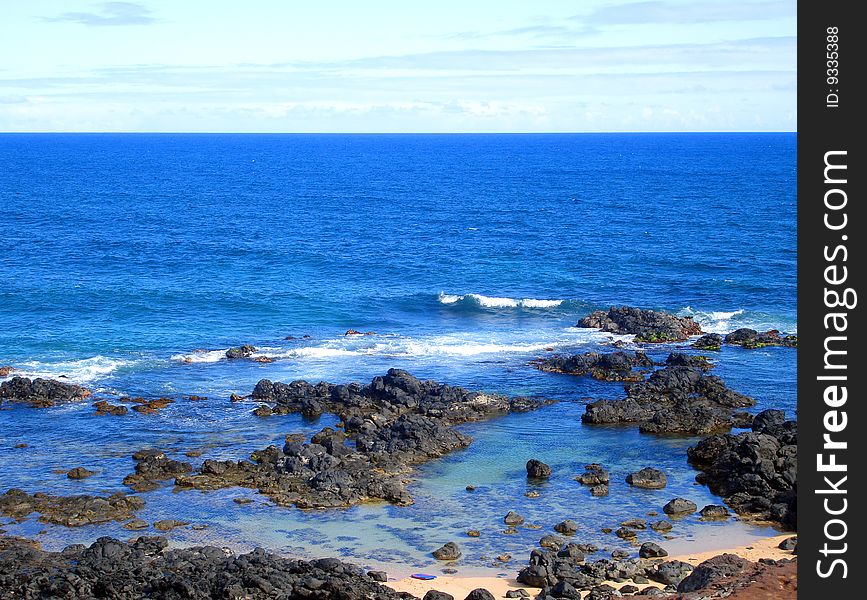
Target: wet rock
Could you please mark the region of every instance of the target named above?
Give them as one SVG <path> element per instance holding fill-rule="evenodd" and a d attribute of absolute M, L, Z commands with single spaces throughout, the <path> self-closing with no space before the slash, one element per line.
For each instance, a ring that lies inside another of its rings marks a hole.
<path fill-rule="evenodd" d="M 25 403 L 35 407 L 49 407 L 61 403 L 66 403 L 84 400 L 92 394 L 89 390 L 80 386 L 59 381 L 40 378 L 32 379 L 17 376 L 0 383 L 0 405 L 3 401 L 17 403 Z"/>
<path fill-rule="evenodd" d="M 663 512 L 669 515 L 677 517 L 682 517 L 694 513 L 697 509 L 697 505 L 693 502 L 687 499 L 681 498 L 675 498 L 667 503 L 663 508 Z"/>
<path fill-rule="evenodd" d="M 455 542 L 449 542 L 432 552 L 433 557 L 439 560 L 445 561 L 456 560 L 462 555 L 459 547 Z"/>
<path fill-rule="evenodd" d="M 472 529 L 467 531 L 467 536 L 470 537 L 477 538 L 481 536 L 480 530 L 476 530 Z"/>
<path fill-rule="evenodd" d="M 9 365 L 4 365 L 6 366 L 0 366 L 0 377 L 7 377 L 17 370 L 13 367 Z"/>
<path fill-rule="evenodd" d="M 257 351 L 257 348 L 248 344 L 231 348 L 224 353 L 227 359 L 237 359 L 248 358 Z"/>
<path fill-rule="evenodd" d="M 519 514 L 514 511 L 509 511 L 504 518 L 504 523 L 507 525 L 514 526 L 522 524 L 525 522 L 525 518 Z"/>
<path fill-rule="evenodd" d="M 372 331 L 363 332 L 358 330 L 352 329 L 348 329 L 344 334 L 344 336 L 365 336 L 376 335 L 376 333 Z"/>
<path fill-rule="evenodd" d="M 668 521 L 663 519 L 653 523 L 650 526 L 650 528 L 658 532 L 662 532 L 663 533 L 671 531 L 673 529 L 673 525 Z"/>
<path fill-rule="evenodd" d="M 147 529 L 149 526 L 148 522 L 142 519 L 135 518 L 124 524 L 124 529 L 131 530 L 138 530 Z"/>
<path fill-rule="evenodd" d="M 665 362 L 667 366 L 699 368 L 705 371 L 712 369 L 714 365 L 707 356 L 685 354 L 676 352 L 669 354 Z"/>
<path fill-rule="evenodd" d="M 253 411 L 253 415 L 260 417 L 268 417 L 273 415 L 274 413 L 271 407 L 267 405 L 261 405 Z"/>
<path fill-rule="evenodd" d="M 611 552 L 611 557 L 614 559 L 624 559 L 630 556 L 630 552 L 620 549 L 616 549 Z"/>
<path fill-rule="evenodd" d="M 526 467 L 528 478 L 541 479 L 546 479 L 551 477 L 552 473 L 551 467 L 538 459 L 532 459 L 527 462 Z"/>
<path fill-rule="evenodd" d="M 652 373 L 646 381 L 626 385 L 626 398 L 618 400 L 598 400 L 587 405 L 581 420 L 588 424 L 636 423 L 643 433 L 704 435 L 729 430 L 732 426 L 732 418 L 736 410 L 754 405 L 755 401 L 728 388 L 720 377 L 707 375 L 703 368 L 692 366 L 667 366 Z"/>
<path fill-rule="evenodd" d="M 150 415 L 156 414 L 161 410 L 174 403 L 174 400 L 169 398 L 160 398 L 148 400 L 141 398 L 121 398 L 125 401 L 134 403 L 132 410 L 141 414 Z"/>
<path fill-rule="evenodd" d="M 264 356 L 255 356 L 257 357 L 252 357 L 250 361 L 258 363 L 269 364 L 275 362 L 275 359 L 270 357 Z"/>
<path fill-rule="evenodd" d="M 554 530 L 564 535 L 574 535 L 578 530 L 578 526 L 575 520 L 567 519 L 562 521 L 554 526 Z"/>
<path fill-rule="evenodd" d="M 590 488 L 591 495 L 595 497 L 603 497 L 609 495 L 609 488 L 608 484 L 598 484 L 600 485 L 595 485 Z"/>
<path fill-rule="evenodd" d="M 643 530 L 647 528 L 647 523 L 645 519 L 641 518 L 632 518 L 624 521 L 620 523 L 621 526 L 630 528 L 635 529 Z"/>
<path fill-rule="evenodd" d="M 721 335 L 714 333 L 708 333 L 699 338 L 697 341 L 692 344 L 693 347 L 700 350 L 711 351 L 720 351 L 723 342 L 723 338 Z"/>
<path fill-rule="evenodd" d="M 159 531 L 165 532 L 180 527 L 185 526 L 190 524 L 189 522 L 171 519 L 167 519 L 156 521 L 152 526 Z"/>
<path fill-rule="evenodd" d="M 631 540 L 637 538 L 637 533 L 634 529 L 627 527 L 620 527 L 614 532 L 616 536 L 626 540 Z"/>
<path fill-rule="evenodd" d="M 331 558 L 306 561 L 284 558 L 260 549 L 238 556 L 228 555 L 220 548 L 208 546 L 166 550 L 167 539 L 159 537 L 143 537 L 132 543 L 125 543 L 103 536 L 88 547 L 80 545 L 70 546 L 61 552 L 44 552 L 23 541 L 13 541 L 0 551 L 0 596 L 12 598 L 54 598 L 68 600 L 83 598 L 111 598 L 117 600 L 137 600 L 143 598 L 210 600 L 214 598 L 306 598 L 324 600 L 400 600 L 404 596 L 375 581 L 359 568 Z"/>
<path fill-rule="evenodd" d="M 169 459 L 164 452 L 157 449 L 142 449 L 133 454 L 133 458 L 136 462 L 134 473 L 127 475 L 122 482 L 137 492 L 151 491 L 160 488 L 160 482 L 173 479 L 181 475 L 192 472 L 193 468 L 190 463 Z"/>
<path fill-rule="evenodd" d="M 668 556 L 668 552 L 656 543 L 650 542 L 644 542 L 639 549 L 639 556 L 642 558 L 656 558 Z"/>
<path fill-rule="evenodd" d="M 596 328 L 619 335 L 634 334 L 637 342 L 661 343 L 683 341 L 687 340 L 690 336 L 702 333 L 700 326 L 692 317 L 680 317 L 667 313 L 650 310 L 644 310 L 632 307 L 613 307 L 606 311 L 602 310 L 593 312 L 579 321 L 578 327 Z"/>
<path fill-rule="evenodd" d="M 95 402 L 92 406 L 96 409 L 96 414 L 100 416 L 110 415 L 113 416 L 123 416 L 129 413 L 126 406 L 120 405 L 113 405 L 103 400 Z"/>
<path fill-rule="evenodd" d="M 31 495 L 19 489 L 10 489 L 0 497 L 0 515 L 19 520 L 33 513 L 38 513 L 40 522 L 71 527 L 107 523 L 113 521 L 129 521 L 136 511 L 143 509 L 145 502 L 140 498 L 119 493 L 105 497 L 81 495 L 71 496 L 57 496 L 41 493 Z"/>
<path fill-rule="evenodd" d="M 92 476 L 96 474 L 96 471 L 91 471 L 83 467 L 77 467 L 68 471 L 66 475 L 70 479 L 76 479 L 74 480 L 84 479 Z"/>
<path fill-rule="evenodd" d="M 779 523 L 793 530 L 796 526 L 797 437 L 797 423 L 793 421 L 781 421 L 781 414 L 777 411 L 772 412 L 764 411 L 755 418 L 752 432 L 718 435 L 705 438 L 687 452 L 691 464 L 701 471 L 695 480 L 706 485 L 715 493 L 723 497 L 726 504 L 739 514 Z"/>
<path fill-rule="evenodd" d="M 372 580 L 381 583 L 387 583 L 388 579 L 387 573 L 383 571 L 369 571 L 367 574 Z"/>
<path fill-rule="evenodd" d="M 741 328 L 726 335 L 724 340 L 726 344 L 738 345 L 748 349 L 754 349 L 772 346 L 797 347 L 798 343 L 798 338 L 794 335 L 781 336 L 779 331 L 775 330 L 771 330 L 761 333 L 755 330 L 748 328 Z"/>
<path fill-rule="evenodd" d="M 714 520 L 727 518 L 731 515 L 725 506 L 717 505 L 708 505 L 704 507 L 698 513 L 705 519 Z"/>
<path fill-rule="evenodd" d="M 585 465 L 585 472 L 581 475 L 577 476 L 575 480 L 579 481 L 582 485 L 593 486 L 609 483 L 609 472 L 600 465 L 595 463 Z"/>
<path fill-rule="evenodd" d="M 618 351 L 611 353 L 603 354 L 591 352 L 569 356 L 555 356 L 531 361 L 532 366 L 542 371 L 580 376 L 590 376 L 597 380 L 608 381 L 643 381 L 642 372 L 634 370 L 643 367 L 653 367 L 653 363 L 642 350 L 631 354 L 627 352 Z"/>
<path fill-rule="evenodd" d="M 645 467 L 638 471 L 627 475 L 626 482 L 632 486 L 647 489 L 663 489 L 667 484 L 667 478 L 661 470 L 650 467 Z"/>

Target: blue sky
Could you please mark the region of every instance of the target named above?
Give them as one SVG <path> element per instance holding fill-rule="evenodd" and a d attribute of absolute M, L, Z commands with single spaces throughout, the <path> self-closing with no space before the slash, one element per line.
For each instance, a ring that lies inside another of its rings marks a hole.
<path fill-rule="evenodd" d="M 795 131 L 796 118 L 796 0 L 572 0 L 350 1 L 209 0 L 144 0 L 137 2 L 92 2 L 73 0 L 4 1 L 0 18 L 0 131 L 464 132 L 587 131 Z"/>

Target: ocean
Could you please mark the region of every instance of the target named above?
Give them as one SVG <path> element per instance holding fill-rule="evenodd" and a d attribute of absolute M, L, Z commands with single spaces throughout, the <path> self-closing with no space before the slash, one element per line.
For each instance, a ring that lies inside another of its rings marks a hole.
<path fill-rule="evenodd" d="M 249 490 L 173 493 L 169 488 L 147 493 L 142 519 L 180 518 L 210 527 L 172 531 L 173 544 L 209 543 L 244 548 L 262 546 L 301 556 L 340 556 L 362 564 L 412 568 L 431 566 L 430 551 L 452 538 L 464 545 L 463 569 L 492 569 L 492 557 L 509 552 L 519 563 L 553 523 L 568 517 L 579 522 L 578 538 L 610 549 L 628 545 L 599 530 L 655 509 L 679 494 L 702 505 L 721 501 L 696 483 L 684 452 L 696 439 L 643 436 L 636 429 L 584 426 L 579 420 L 588 399 L 623 397 L 622 384 L 539 372 L 528 364 L 538 356 L 609 349 L 612 335 L 574 327 L 588 311 L 627 304 L 694 316 L 706 331 L 723 333 L 742 327 L 796 333 L 796 136 L 782 134 L 315 135 L 0 134 L 0 363 L 30 377 L 64 377 L 107 395 L 157 396 L 207 395 L 203 402 L 178 401 L 157 415 L 96 418 L 89 402 L 49 409 L 4 406 L 0 413 L 0 487 L 59 493 L 100 493 L 125 489 L 120 480 L 134 467 L 129 454 L 143 447 L 205 451 L 203 458 L 243 458 L 292 432 L 313 433 L 334 420 L 308 421 L 297 415 L 256 418 L 249 403 L 230 403 L 230 393 L 249 394 L 258 379 L 365 382 L 394 366 L 450 384 L 513 395 L 534 395 L 560 400 L 549 408 L 462 427 L 477 441 L 468 449 L 420 467 L 412 490 L 417 504 L 403 508 L 381 505 L 312 512 L 274 507 Z M 757 398 L 757 409 L 780 408 L 795 416 L 796 349 L 723 347 L 714 370 L 731 388 Z M 667 548 L 725 547 L 768 530 L 739 520 L 713 524 L 689 518 L 677 524 Z M 70 530 L 31 521 L 12 525 L 0 519 L 0 528 L 37 537 L 49 549 L 107 534 L 130 537 L 118 524 Z M 589 462 L 601 462 L 612 472 L 611 494 L 594 499 L 572 479 Z M 538 499 L 526 498 L 525 461 L 535 457 L 570 475 L 543 484 Z M 665 492 L 634 490 L 622 481 L 628 471 L 656 465 L 670 476 Z M 514 509 L 545 528 L 504 535 L 502 516 Z M 224 359 L 225 349 L 249 342 L 272 363 Z M 99 470 L 98 476 L 75 482 L 53 471 L 78 466 Z M 664 358 L 672 346 L 650 348 L 651 357 Z M 465 538 L 468 527 L 486 532 L 474 541 Z M 233 503 L 239 495 L 257 499 L 251 506 Z M 349 328 L 376 335 L 345 336 Z"/>

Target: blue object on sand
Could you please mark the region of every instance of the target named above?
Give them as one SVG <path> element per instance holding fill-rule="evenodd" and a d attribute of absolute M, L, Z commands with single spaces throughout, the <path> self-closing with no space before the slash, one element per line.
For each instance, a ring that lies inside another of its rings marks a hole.
<path fill-rule="evenodd" d="M 419 573 L 415 574 L 411 574 L 411 578 L 423 580 L 431 580 L 436 579 L 436 576 L 434 575 Z"/>

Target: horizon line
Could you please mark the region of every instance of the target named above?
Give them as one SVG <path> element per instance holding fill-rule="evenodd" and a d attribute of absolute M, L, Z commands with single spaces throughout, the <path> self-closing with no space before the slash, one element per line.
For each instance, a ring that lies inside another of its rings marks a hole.
<path fill-rule="evenodd" d="M 797 133 L 797 130 L 763 130 L 759 131 L 749 130 L 736 131 L 722 130 L 697 130 L 691 131 L 668 130 L 664 131 L 508 131 L 498 132 L 476 131 L 418 131 L 396 132 L 381 131 L 359 132 L 352 131 L 342 132 L 307 132 L 285 131 L 278 132 L 258 131 L 0 131 L 0 135 L 74 135 L 78 134 L 91 135 L 241 135 L 595 135 L 626 134 L 634 135 L 653 134 L 768 134 Z"/>

